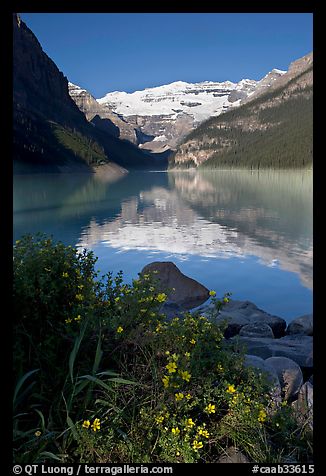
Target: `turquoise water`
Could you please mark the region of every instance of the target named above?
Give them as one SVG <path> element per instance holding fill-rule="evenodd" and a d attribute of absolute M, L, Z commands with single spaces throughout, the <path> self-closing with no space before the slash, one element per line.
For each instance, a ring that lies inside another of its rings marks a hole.
<path fill-rule="evenodd" d="M 30 175 L 14 177 L 14 240 L 18 239 L 23 233 L 42 231 L 68 244 L 93 250 L 98 259 L 97 265 L 102 273 L 123 270 L 126 281 L 130 282 L 145 265 L 153 261 L 172 261 L 185 273 L 221 295 L 231 291 L 233 299 L 248 299 L 263 309 L 288 320 L 312 311 L 312 171 L 265 171 L 225 170 L 198 172 L 132 172 L 115 181 L 110 182 L 86 175 Z"/>

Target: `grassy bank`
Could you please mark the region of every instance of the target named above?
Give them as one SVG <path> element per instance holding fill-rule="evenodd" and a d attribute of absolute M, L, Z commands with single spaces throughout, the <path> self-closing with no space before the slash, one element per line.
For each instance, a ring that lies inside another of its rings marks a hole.
<path fill-rule="evenodd" d="M 41 235 L 23 237 L 14 244 L 14 373 L 16 382 L 13 401 L 14 461 L 20 464 L 46 462 L 143 462 L 216 462 L 228 447 L 235 446 L 252 462 L 287 462 L 289 457 L 299 462 L 311 460 L 311 436 L 303 426 L 298 426 L 290 406 L 273 402 L 267 380 L 243 365 L 243 356 L 238 350 L 224 345 L 223 328 L 210 319 L 188 313 L 184 317 L 167 320 L 161 310 L 168 291 L 159 290 L 154 276 L 144 275 L 129 284 L 124 284 L 122 272 L 113 277 L 110 273 L 100 280 L 94 269 L 96 259 L 91 252 L 77 253 L 76 249 Z M 220 301 L 213 297 L 217 311 L 228 298 Z"/>

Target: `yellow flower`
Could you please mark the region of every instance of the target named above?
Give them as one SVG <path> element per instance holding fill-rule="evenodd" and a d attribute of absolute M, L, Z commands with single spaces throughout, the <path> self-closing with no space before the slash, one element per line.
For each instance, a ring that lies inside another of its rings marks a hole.
<path fill-rule="evenodd" d="M 183 399 L 184 398 L 184 394 L 180 392 L 178 393 L 176 393 L 175 396 L 176 401 L 179 401 Z"/>
<path fill-rule="evenodd" d="M 196 343 L 196 341 L 193 337 L 190 341 L 190 344 L 195 345 Z"/>
<path fill-rule="evenodd" d="M 211 413 L 215 413 L 216 409 L 215 405 L 210 403 L 209 405 L 205 407 L 205 411 L 210 414 Z"/>
<path fill-rule="evenodd" d="M 168 296 L 164 293 L 161 293 L 157 295 L 156 299 L 158 302 L 162 302 L 166 301 L 167 297 Z"/>
<path fill-rule="evenodd" d="M 191 354 L 189 352 L 185 352 L 184 356 L 188 359 L 189 359 Z"/>
<path fill-rule="evenodd" d="M 266 410 L 260 410 L 258 418 L 258 421 L 262 423 L 266 420 L 267 414 L 265 411 Z"/>
<path fill-rule="evenodd" d="M 206 438 L 209 438 L 210 435 L 208 431 L 204 429 L 200 428 L 198 431 L 198 435 L 202 436 Z"/>
<path fill-rule="evenodd" d="M 178 356 L 175 352 L 174 354 L 171 355 L 173 356 L 171 356 L 174 361 L 177 362 L 179 358 L 179 354 Z"/>
<path fill-rule="evenodd" d="M 214 290 L 210 290 L 212 291 L 209 291 L 209 295 L 212 297 L 216 296 L 216 292 Z"/>
<path fill-rule="evenodd" d="M 180 434 L 180 430 L 177 426 L 176 428 L 172 428 L 171 432 L 175 435 L 179 435 Z"/>
<path fill-rule="evenodd" d="M 75 318 L 73 319 L 78 322 L 81 320 L 81 316 L 79 315 Z"/>
<path fill-rule="evenodd" d="M 98 430 L 100 430 L 100 421 L 97 417 L 92 424 L 91 427 L 95 433 Z"/>
<path fill-rule="evenodd" d="M 187 382 L 189 382 L 191 377 L 191 374 L 187 371 L 180 371 L 179 373 L 182 379 L 186 381 Z"/>
<path fill-rule="evenodd" d="M 226 392 L 231 394 L 236 392 L 236 390 L 233 384 L 231 385 L 229 385 L 226 391 Z"/>
<path fill-rule="evenodd" d="M 180 451 L 177 451 L 176 454 L 176 456 L 180 456 Z"/>
<path fill-rule="evenodd" d="M 190 400 L 192 397 L 190 393 L 189 393 L 184 397 L 188 400 Z"/>
<path fill-rule="evenodd" d="M 75 297 L 76 300 L 82 301 L 84 298 L 85 297 L 81 294 L 76 294 Z"/>
<path fill-rule="evenodd" d="M 163 384 L 165 388 L 168 388 L 169 384 L 169 376 L 164 376 L 162 379 Z"/>
<path fill-rule="evenodd" d="M 88 429 L 90 425 L 90 421 L 88 420 L 84 420 L 82 427 Z"/>
<path fill-rule="evenodd" d="M 164 419 L 164 416 L 160 415 L 161 416 L 157 416 L 155 419 L 156 423 L 160 424 L 163 423 Z"/>
<path fill-rule="evenodd" d="M 119 326 L 116 331 L 116 332 L 120 334 L 120 332 L 121 334 L 124 330 L 122 326 Z"/>
<path fill-rule="evenodd" d="M 72 320 L 71 318 L 67 318 L 65 321 L 65 323 L 69 324 L 73 321 Z"/>
<path fill-rule="evenodd" d="M 166 351 L 165 354 L 165 355 L 169 356 L 167 355 L 170 355 L 170 351 Z"/>
<path fill-rule="evenodd" d="M 40 437 L 42 433 L 41 434 L 41 430 L 40 432 L 39 430 L 34 433 L 34 434 L 36 437 Z"/>
<path fill-rule="evenodd" d="M 120 297 L 116 297 L 115 300 L 115 302 L 119 302 L 120 301 Z"/>
<path fill-rule="evenodd" d="M 191 428 L 195 425 L 195 424 L 192 419 L 193 418 L 188 418 L 186 421 L 186 427 Z"/>
<path fill-rule="evenodd" d="M 216 371 L 223 372 L 224 370 L 224 368 L 223 367 L 220 363 L 218 364 L 216 369 L 218 370 Z"/>
<path fill-rule="evenodd" d="M 69 276 L 67 272 L 63 272 L 62 275 L 63 278 L 68 278 Z"/>
<path fill-rule="evenodd" d="M 197 450 L 202 448 L 203 447 L 203 443 L 200 441 L 194 440 L 192 444 L 193 448 L 193 449 L 197 451 Z"/>
<path fill-rule="evenodd" d="M 166 369 L 167 369 L 169 373 L 175 373 L 177 368 L 177 366 L 175 362 L 170 362 L 170 363 L 166 365 Z"/>

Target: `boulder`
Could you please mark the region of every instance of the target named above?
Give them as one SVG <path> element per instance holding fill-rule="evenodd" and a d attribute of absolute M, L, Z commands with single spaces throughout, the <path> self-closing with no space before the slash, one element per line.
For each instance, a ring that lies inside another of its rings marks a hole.
<path fill-rule="evenodd" d="M 217 461 L 217 463 L 249 463 L 249 461 L 247 457 L 236 448 L 232 446 L 233 447 L 230 447 L 225 450 L 225 454 L 221 455 Z"/>
<path fill-rule="evenodd" d="M 266 376 L 267 380 L 271 385 L 270 395 L 271 399 L 274 404 L 273 410 L 278 407 L 282 400 L 281 395 L 281 388 L 278 376 L 276 370 L 271 366 L 263 359 L 259 357 L 253 355 L 245 354 L 244 365 L 246 367 L 251 367 L 259 374 L 263 374 Z"/>
<path fill-rule="evenodd" d="M 313 316 L 312 314 L 308 314 L 296 318 L 290 322 L 287 328 L 286 333 L 289 335 L 294 335 L 296 334 L 312 336 L 313 334 Z"/>
<path fill-rule="evenodd" d="M 274 336 L 273 332 L 271 328 L 268 324 L 260 322 L 252 322 L 254 323 L 244 325 L 240 330 L 239 334 L 240 336 L 251 337 L 253 337 L 274 338 Z"/>
<path fill-rule="evenodd" d="M 276 371 L 281 387 L 282 392 L 285 400 L 292 400 L 298 393 L 303 383 L 303 377 L 302 372 L 298 364 L 292 360 L 286 357 L 271 357 L 266 359 L 265 363 Z"/>
<path fill-rule="evenodd" d="M 209 295 L 209 290 L 204 286 L 195 280 L 183 274 L 173 262 L 152 262 L 144 267 L 140 274 L 150 274 L 154 272 L 153 277 L 159 281 L 159 288 L 162 292 L 166 292 L 170 303 L 174 303 L 186 309 L 190 309 L 200 305 L 208 299 Z"/>
<path fill-rule="evenodd" d="M 225 304 L 219 313 L 215 312 L 215 317 L 214 314 L 214 304 L 209 304 L 198 309 L 199 312 L 209 318 L 214 317 L 216 321 L 218 322 L 227 321 L 227 326 L 224 337 L 229 338 L 234 336 L 240 332 L 241 328 L 248 324 L 259 323 L 268 325 L 272 330 L 275 337 L 278 338 L 285 335 L 286 321 L 278 316 L 274 316 L 260 309 L 253 303 L 249 301 L 243 301 L 231 300 L 226 304 Z"/>
<path fill-rule="evenodd" d="M 292 407 L 294 408 L 296 417 L 299 423 L 303 425 L 303 424 L 307 424 L 310 430 L 313 431 L 313 385 L 307 382 L 302 385 L 299 391 L 298 395 L 298 399 L 292 403 Z"/>
<path fill-rule="evenodd" d="M 279 356 L 286 357 L 296 362 L 301 368 L 311 372 L 313 365 L 313 336 L 294 335 L 289 336 L 285 336 L 278 339 L 266 338 L 256 338 L 252 337 L 236 336 L 227 341 L 245 349 L 245 353 L 255 355 L 264 359 Z"/>

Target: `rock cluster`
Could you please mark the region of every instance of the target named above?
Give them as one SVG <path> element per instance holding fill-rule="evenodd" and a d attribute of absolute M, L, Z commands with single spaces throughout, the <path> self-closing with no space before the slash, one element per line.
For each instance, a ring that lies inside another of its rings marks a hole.
<path fill-rule="evenodd" d="M 298 422 L 306 425 L 313 430 L 313 318 L 312 314 L 300 316 L 294 319 L 287 325 L 285 320 L 280 317 L 272 315 L 260 309 L 254 304 L 248 301 L 241 301 L 231 300 L 218 311 L 213 303 L 201 305 L 209 297 L 209 291 L 198 282 L 182 274 L 180 270 L 171 262 L 156 262 L 148 265 L 142 270 L 143 274 L 155 271 L 162 290 L 170 289 L 167 302 L 162 306 L 162 310 L 168 318 L 175 316 L 181 316 L 187 310 L 195 314 L 199 314 L 225 325 L 225 344 L 234 348 L 242 348 L 245 352 L 245 358 L 244 365 L 252 367 L 256 372 L 265 374 L 272 384 L 271 395 L 272 399 L 277 405 L 286 400 L 295 409 Z M 232 450 L 231 454 L 227 454 L 222 457 L 220 462 L 238 462 L 240 457 L 237 452 Z"/>

